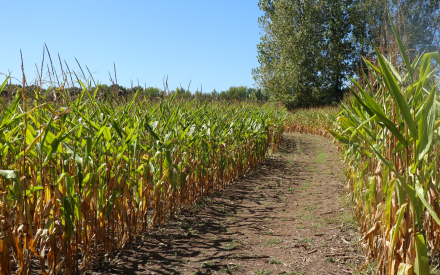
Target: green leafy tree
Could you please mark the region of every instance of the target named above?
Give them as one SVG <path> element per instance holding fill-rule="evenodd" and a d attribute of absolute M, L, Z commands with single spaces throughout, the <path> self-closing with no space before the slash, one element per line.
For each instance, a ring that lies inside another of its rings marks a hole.
<path fill-rule="evenodd" d="M 391 11 L 395 11 L 394 17 L 402 34 L 404 34 L 403 38 L 404 42 L 408 48 L 420 52 L 426 51 L 427 52 L 436 51 L 439 37 L 440 21 L 440 0 L 394 0 L 389 3 Z"/>
<path fill-rule="evenodd" d="M 419 51 L 433 51 L 437 48 L 439 32 L 440 0 L 277 0 L 259 0 L 259 7 L 265 14 L 258 19 L 262 33 L 261 41 L 257 46 L 258 58 L 260 67 L 253 69 L 253 76 L 258 86 L 270 91 L 271 98 L 282 102 L 289 108 L 303 107 L 327 104 L 340 101 L 344 95 L 346 76 L 355 76 L 359 71 L 359 67 L 367 68 L 360 61 L 359 56 L 375 56 L 373 45 L 385 48 L 390 47 L 393 39 L 387 13 L 391 13 L 407 47 Z"/>
<path fill-rule="evenodd" d="M 319 88 L 322 91 L 319 99 L 326 103 L 337 102 L 343 99 L 343 88 L 346 75 L 352 75 L 356 69 L 356 65 L 357 53 L 355 44 L 351 33 L 353 26 L 350 21 L 349 7 L 354 2 L 350 0 L 343 0 L 341 1 L 325 1 L 324 8 L 324 30 L 322 37 L 325 42 L 319 45 L 323 48 L 320 55 L 318 53 L 318 59 L 321 61 L 317 69 L 320 75 L 321 82 Z"/>
<path fill-rule="evenodd" d="M 148 88 L 144 89 L 143 93 L 147 96 L 153 98 L 162 96 L 161 95 L 161 90 L 157 88 L 153 87 L 146 87 Z"/>
<path fill-rule="evenodd" d="M 360 55 L 365 56 L 374 52 L 372 45 L 374 44 L 381 47 L 385 47 L 385 43 L 391 41 L 394 37 L 388 17 L 388 12 L 392 15 L 395 24 L 401 38 L 407 48 L 413 50 L 413 53 L 437 51 L 437 44 L 439 43 L 440 15 L 440 0 L 355 0 L 348 8 L 351 15 L 350 22 L 353 27 L 353 36 L 356 40 L 356 46 L 360 47 Z"/>
<path fill-rule="evenodd" d="M 264 14 L 259 20 L 260 28 L 264 31 L 257 49 L 260 66 L 253 70 L 253 76 L 258 86 L 263 87 L 269 90 L 273 99 L 283 102 L 288 108 L 292 108 L 317 104 L 322 96 L 320 87 L 322 82 L 322 52 L 325 42 L 322 35 L 325 31 L 324 1 L 260 0 L 259 5 Z"/>
<path fill-rule="evenodd" d="M 232 86 L 226 91 L 226 95 L 228 99 L 237 99 L 243 100 L 247 98 L 247 87 L 245 86 Z"/>

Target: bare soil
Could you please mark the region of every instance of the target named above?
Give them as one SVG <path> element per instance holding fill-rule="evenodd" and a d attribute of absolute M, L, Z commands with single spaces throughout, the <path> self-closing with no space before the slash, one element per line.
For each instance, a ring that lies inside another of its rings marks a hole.
<path fill-rule="evenodd" d="M 191 209 L 182 213 L 163 227 L 155 229 L 145 234 L 134 243 L 128 243 L 120 250 L 106 256 L 96 269 L 88 271 L 87 274 L 280 274 L 353 274 L 364 259 L 357 246 L 357 226 L 348 207 L 343 204 L 341 199 L 345 180 L 344 167 L 336 148 L 327 140 L 314 136 L 295 134 L 285 134 L 283 143 L 278 153 L 267 158 L 266 162 L 258 169 L 222 191 L 213 194 Z"/>

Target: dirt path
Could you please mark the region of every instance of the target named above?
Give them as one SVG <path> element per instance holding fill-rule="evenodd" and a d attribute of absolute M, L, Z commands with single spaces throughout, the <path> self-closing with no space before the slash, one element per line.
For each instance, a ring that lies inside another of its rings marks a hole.
<path fill-rule="evenodd" d="M 284 142 L 279 153 L 268 158 L 265 164 L 256 171 L 224 190 L 206 199 L 165 226 L 145 235 L 135 243 L 125 245 L 123 249 L 107 256 L 101 263 L 102 267 L 86 273 L 99 274 L 304 274 L 352 274 L 356 266 L 363 261 L 361 254 L 355 249 L 356 239 L 356 227 L 352 218 L 340 199 L 344 184 L 343 164 L 340 160 L 336 149 L 329 141 L 313 136 L 293 134 L 286 134 Z"/>

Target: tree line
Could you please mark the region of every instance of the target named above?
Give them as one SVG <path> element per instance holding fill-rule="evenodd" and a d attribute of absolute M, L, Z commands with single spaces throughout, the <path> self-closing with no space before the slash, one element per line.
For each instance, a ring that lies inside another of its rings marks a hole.
<path fill-rule="evenodd" d="M 109 85 L 103 84 L 98 86 L 98 96 L 102 98 L 111 98 L 118 99 L 125 98 L 137 92 L 139 96 L 148 98 L 152 100 L 172 96 L 176 93 L 176 96 L 180 98 L 193 99 L 195 98 L 203 100 L 243 100 L 266 101 L 270 98 L 265 90 L 250 88 L 246 86 L 232 86 L 227 90 L 218 92 L 214 89 L 211 93 L 205 93 L 197 89 L 196 91 L 192 92 L 188 89 L 178 87 L 174 90 L 160 89 L 156 87 L 148 87 L 136 86 L 128 88 L 117 84 Z M 53 101 L 64 96 L 75 97 L 81 93 L 83 89 L 78 87 L 63 87 L 62 89 L 53 87 L 46 88 L 38 87 L 38 94 L 47 100 Z M 22 85 L 14 84 L 6 84 L 1 93 L 1 97 L 14 97 L 18 90 L 22 91 Z M 25 86 L 25 93 L 27 98 L 36 98 L 37 86 L 35 85 Z M 87 89 L 94 92 L 96 90 L 96 86 L 91 86 Z"/>
<path fill-rule="evenodd" d="M 320 105 L 335 104 L 341 101 L 346 91 L 347 80 L 346 76 L 361 78 L 365 67 L 360 56 L 375 57 L 373 45 L 383 49 L 393 40 L 388 14 L 391 14 L 407 48 L 412 50 L 412 54 L 425 51 L 430 52 L 438 49 L 440 22 L 440 9 L 439 0 L 260 0 L 258 6 L 264 13 L 259 19 L 259 25 L 262 31 L 261 41 L 257 46 L 258 59 L 260 66 L 252 70 L 253 76 L 258 86 L 267 90 L 270 97 L 285 104 L 287 108 L 307 107 Z"/>

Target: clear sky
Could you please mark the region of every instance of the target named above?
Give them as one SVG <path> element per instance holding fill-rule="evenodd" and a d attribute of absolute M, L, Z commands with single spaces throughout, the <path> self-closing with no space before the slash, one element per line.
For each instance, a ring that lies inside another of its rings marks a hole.
<path fill-rule="evenodd" d="M 258 18 L 262 13 L 258 7 L 258 0 L 169 0 L 153 1 L 149 0 L 103 1 L 92 0 L 60 1 L 15 1 L 3 1 L 1 17 L 2 21 L 0 51 L 0 72 L 7 73 L 11 70 L 14 77 L 21 78 L 20 48 L 23 53 L 25 72 L 28 79 L 35 78 L 35 62 L 39 68 L 42 60 L 43 44 L 47 44 L 58 74 L 60 70 L 57 54 L 68 63 L 71 70 L 80 71 L 74 58 L 76 57 L 85 71 L 85 63 L 94 74 L 94 78 L 102 83 L 110 84 L 108 70 L 113 74 L 113 62 L 116 63 L 118 84 L 129 87 L 132 79 L 136 86 L 138 78 L 142 86 L 163 88 L 163 78 L 168 75 L 169 90 L 173 90 L 180 85 L 186 89 L 192 79 L 190 90 L 193 92 L 203 84 L 203 92 L 211 92 L 214 88 L 218 91 L 226 90 L 231 86 L 254 86 L 251 70 L 258 66 L 256 46 L 259 42 L 261 31 L 258 26 Z M 46 54 L 45 61 L 49 61 Z"/>

